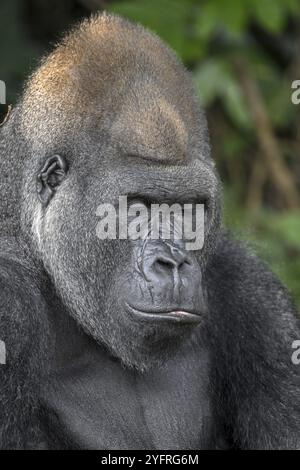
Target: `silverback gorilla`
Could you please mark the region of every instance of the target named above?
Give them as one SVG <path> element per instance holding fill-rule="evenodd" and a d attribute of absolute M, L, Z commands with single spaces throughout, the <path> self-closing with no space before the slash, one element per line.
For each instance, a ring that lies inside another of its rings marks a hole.
<path fill-rule="evenodd" d="M 214 449 L 225 448 L 300 449 L 300 369 L 292 361 L 292 344 L 300 335 L 294 308 L 286 291 L 262 263 L 221 229 L 220 184 L 211 158 L 205 116 L 199 108 L 190 77 L 173 53 L 153 34 L 118 17 L 104 14 L 84 22 L 67 36 L 31 77 L 20 101 L 1 129 L 1 186 L 0 339 L 6 344 L 6 364 L 0 364 L 0 446 L 4 449 L 44 448 L 49 449 Z M 147 205 L 154 203 L 202 203 L 205 207 L 205 243 L 201 250 L 188 252 L 176 241 L 168 243 L 163 239 L 143 241 L 100 239 L 96 236 L 97 207 L 106 201 L 116 205 L 120 194 Z"/>

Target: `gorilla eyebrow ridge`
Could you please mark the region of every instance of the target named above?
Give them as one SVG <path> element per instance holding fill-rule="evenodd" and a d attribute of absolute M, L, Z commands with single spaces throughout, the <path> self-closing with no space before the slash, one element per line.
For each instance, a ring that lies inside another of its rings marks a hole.
<path fill-rule="evenodd" d="M 111 128 L 111 134 L 112 138 L 117 144 L 123 155 L 129 155 L 146 160 L 170 162 L 175 161 L 184 161 L 187 159 L 188 147 L 188 133 L 185 121 L 172 99 L 163 96 L 162 90 L 155 89 L 155 84 L 145 84 L 142 88 L 141 83 L 137 83 L 137 89 L 133 92 L 128 94 L 126 100 L 121 109 L 118 117 Z M 141 95 L 137 100 L 136 96 L 137 90 L 141 90 Z"/>

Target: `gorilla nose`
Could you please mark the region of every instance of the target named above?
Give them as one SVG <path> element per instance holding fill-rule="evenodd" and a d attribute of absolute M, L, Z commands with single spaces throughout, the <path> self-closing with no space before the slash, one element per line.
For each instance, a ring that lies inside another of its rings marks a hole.
<path fill-rule="evenodd" d="M 164 290 L 166 288 L 170 289 L 175 296 L 179 294 L 180 286 L 184 283 L 184 279 L 188 279 L 192 274 L 193 268 L 193 264 L 188 255 L 184 250 L 173 245 L 161 242 L 157 243 L 148 243 L 143 253 L 142 270 L 144 276 L 147 281 L 158 287 L 158 289 Z"/>
<path fill-rule="evenodd" d="M 187 257 L 184 253 L 180 252 L 175 253 L 171 255 L 167 254 L 159 254 L 155 256 L 152 262 L 151 269 L 159 274 L 168 276 L 172 275 L 173 277 L 175 273 L 183 268 L 185 264 L 188 265 L 190 264 L 187 259 Z"/>

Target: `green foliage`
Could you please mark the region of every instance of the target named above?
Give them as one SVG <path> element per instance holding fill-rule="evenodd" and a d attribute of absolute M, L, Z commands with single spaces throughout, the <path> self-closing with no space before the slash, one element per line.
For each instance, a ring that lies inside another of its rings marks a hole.
<path fill-rule="evenodd" d="M 300 290 L 299 286 L 300 274 L 300 211 L 290 212 L 284 214 L 264 209 L 257 213 L 249 214 L 239 202 L 235 189 L 226 188 L 225 193 L 225 203 L 224 214 L 225 224 L 231 228 L 238 238 L 249 244 L 255 252 L 263 258 L 289 289 L 298 306 L 300 307 Z"/>
<path fill-rule="evenodd" d="M 220 58 L 216 58 L 214 59 L 209 59 L 202 64 L 195 72 L 195 83 L 200 99 L 205 106 L 209 106 L 215 99 L 219 98 L 223 101 L 224 107 L 231 119 L 236 122 L 237 125 L 247 129 L 251 126 L 251 120 L 244 98 L 228 60 Z"/>
<path fill-rule="evenodd" d="M 191 61 L 200 57 L 204 52 L 203 48 L 196 42 L 195 37 L 192 31 L 193 25 L 193 12 L 196 2 L 192 0 L 145 0 L 141 1 L 131 0 L 126 0 L 120 2 L 112 3 L 109 9 L 113 12 L 138 22 L 155 32 L 171 46 L 179 55 L 184 61 Z"/>

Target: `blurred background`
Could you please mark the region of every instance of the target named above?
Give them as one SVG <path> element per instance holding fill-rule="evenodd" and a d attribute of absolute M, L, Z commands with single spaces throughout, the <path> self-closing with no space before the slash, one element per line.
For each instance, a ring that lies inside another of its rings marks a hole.
<path fill-rule="evenodd" d="M 6 82 L 8 103 L 14 104 L 22 90 L 25 79 L 37 65 L 40 57 L 50 50 L 69 27 L 93 12 L 104 10 L 115 12 L 141 23 L 154 31 L 176 51 L 193 75 L 197 91 L 207 111 L 211 136 L 213 156 L 217 164 L 224 186 L 224 220 L 237 237 L 245 240 L 271 267 L 289 288 L 299 308 L 300 306 L 300 106 L 292 103 L 292 82 L 300 79 L 300 0 L 205 0 L 0 0 L 0 79 Z"/>

